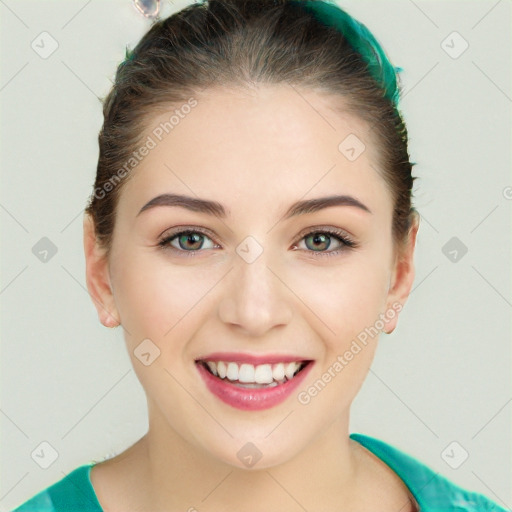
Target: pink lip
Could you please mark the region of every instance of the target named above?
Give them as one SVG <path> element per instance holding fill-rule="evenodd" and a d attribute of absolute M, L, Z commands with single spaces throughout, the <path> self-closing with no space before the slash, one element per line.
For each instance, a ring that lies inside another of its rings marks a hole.
<path fill-rule="evenodd" d="M 305 378 L 313 366 L 314 362 L 310 361 L 295 377 L 283 384 L 269 388 L 242 388 L 217 377 L 212 374 L 200 363 L 196 362 L 196 366 L 209 391 L 225 403 L 231 406 L 242 410 L 253 411 L 267 409 L 275 406 L 287 399 L 291 394 L 293 390 L 297 388 Z M 227 358 L 228 361 L 238 362 L 239 361 Z M 225 353 L 220 360 L 225 360 Z M 296 359 L 292 359 L 289 361 L 296 361 Z M 216 360 L 208 358 L 208 360 Z"/>
<path fill-rule="evenodd" d="M 254 355 L 245 353 L 225 352 L 216 352 L 197 359 L 196 361 L 200 360 L 205 361 L 215 361 L 234 362 L 240 364 L 246 363 L 254 365 L 267 364 L 276 364 L 281 362 L 285 363 L 292 362 L 300 362 L 310 360 L 310 359 L 301 357 L 296 355 L 281 355 L 277 354 L 259 355 Z"/>

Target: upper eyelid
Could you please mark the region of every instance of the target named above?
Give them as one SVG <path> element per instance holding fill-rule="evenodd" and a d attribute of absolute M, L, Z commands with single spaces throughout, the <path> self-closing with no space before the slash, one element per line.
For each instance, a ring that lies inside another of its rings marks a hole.
<path fill-rule="evenodd" d="M 322 225 L 318 226 L 314 226 L 311 228 L 306 228 L 299 233 L 297 240 L 302 239 L 306 235 L 318 232 L 327 232 L 332 236 L 344 236 L 351 239 L 355 239 L 355 236 L 353 235 L 345 229 L 327 225 Z M 334 231 L 331 233 L 329 232 Z"/>
<path fill-rule="evenodd" d="M 177 226 L 164 231 L 157 238 L 166 238 L 175 236 L 184 232 L 196 232 L 204 234 L 212 238 L 216 238 L 216 236 L 212 231 L 207 228 L 190 226 L 185 225 L 183 226 Z M 302 237 L 308 234 L 318 232 L 335 230 L 345 234 L 349 237 L 355 237 L 350 232 L 345 229 L 327 225 L 319 225 L 305 228 L 296 236 Z M 165 234 L 168 232 L 169 230 L 169 234 Z"/>
<path fill-rule="evenodd" d="M 200 233 L 214 239 L 217 237 L 212 232 L 206 228 L 187 226 L 177 226 L 173 228 L 166 230 L 156 237 L 161 240 L 175 237 L 183 233 L 188 232 Z"/>

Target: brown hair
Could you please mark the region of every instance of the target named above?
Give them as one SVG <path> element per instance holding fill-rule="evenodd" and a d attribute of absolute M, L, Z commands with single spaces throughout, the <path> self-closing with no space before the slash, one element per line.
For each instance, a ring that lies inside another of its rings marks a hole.
<path fill-rule="evenodd" d="M 372 60 L 388 73 L 387 84 L 377 78 L 367 56 L 357 49 L 363 39 L 373 38 L 366 27 L 338 7 L 319 1 L 283 0 L 211 0 L 207 2 L 193 4 L 166 18 L 155 22 L 132 51 L 127 51 L 127 59 L 118 66 L 113 87 L 103 102 L 104 123 L 99 135 L 99 156 L 95 185 L 85 212 L 93 217 L 97 239 L 108 255 L 111 247 L 116 207 L 121 187 L 133 173 L 126 165 L 142 140 L 142 135 L 152 115 L 174 104 L 185 104 L 192 97 L 215 86 L 250 87 L 254 84 L 274 84 L 285 83 L 331 94 L 343 98 L 343 110 L 365 120 L 371 128 L 378 168 L 391 193 L 394 206 L 392 233 L 395 250 L 405 242 L 416 210 L 411 205 L 413 182 L 412 165 L 409 160 L 407 131 L 396 103 L 389 94 L 390 68 L 396 101 L 399 93 L 394 70 L 384 56 Z M 315 5 L 340 14 L 350 21 L 352 33 L 349 44 L 348 32 L 331 26 L 315 14 Z M 354 25 L 360 32 L 354 36 Z"/>

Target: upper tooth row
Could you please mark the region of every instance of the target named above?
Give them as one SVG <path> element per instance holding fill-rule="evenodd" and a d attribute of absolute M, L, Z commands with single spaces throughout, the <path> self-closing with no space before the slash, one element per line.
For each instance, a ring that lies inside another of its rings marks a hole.
<path fill-rule="evenodd" d="M 234 362 L 212 361 L 207 361 L 206 363 L 213 374 L 222 378 L 227 378 L 232 381 L 238 381 L 244 383 L 249 383 L 268 384 L 274 381 L 283 381 L 285 376 L 290 380 L 301 365 L 301 362 L 279 363 L 273 365 L 269 364 L 254 365 L 245 363 L 240 365 Z"/>

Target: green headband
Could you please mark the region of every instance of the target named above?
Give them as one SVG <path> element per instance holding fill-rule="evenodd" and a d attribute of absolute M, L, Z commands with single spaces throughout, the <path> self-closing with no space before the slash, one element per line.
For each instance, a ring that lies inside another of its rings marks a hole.
<path fill-rule="evenodd" d="M 353 49 L 359 53 L 368 65 L 368 69 L 372 76 L 384 89 L 386 98 L 390 99 L 396 108 L 399 102 L 399 92 L 395 73 L 403 71 L 401 67 L 394 67 L 390 62 L 381 46 L 366 26 L 353 18 L 336 4 L 334 0 L 300 0 L 315 16 L 319 20 L 325 25 L 334 27 L 342 33 Z"/>

